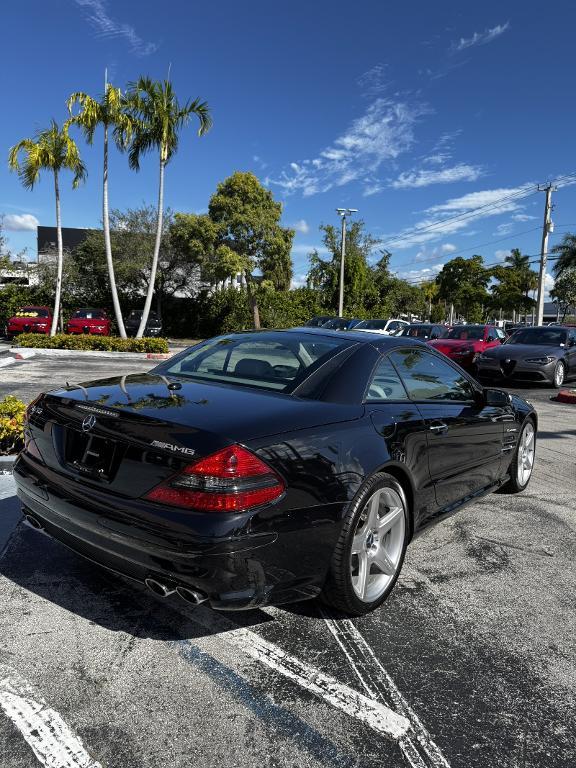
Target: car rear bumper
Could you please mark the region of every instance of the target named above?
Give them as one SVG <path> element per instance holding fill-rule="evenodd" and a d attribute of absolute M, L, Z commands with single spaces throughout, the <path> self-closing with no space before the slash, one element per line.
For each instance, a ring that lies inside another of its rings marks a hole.
<path fill-rule="evenodd" d="M 21 454 L 14 468 L 14 476 L 24 513 L 32 516 L 49 535 L 81 555 L 110 570 L 141 582 L 151 578 L 172 587 L 181 586 L 200 592 L 214 608 L 232 610 L 303 600 L 317 596 L 322 589 L 334 547 L 340 531 L 343 504 L 332 504 L 282 513 L 275 518 L 273 526 L 263 520 L 261 525 L 255 524 L 255 517 L 243 517 L 228 535 L 221 535 L 219 515 L 170 510 L 138 500 L 130 500 L 97 493 L 92 495 L 86 485 L 78 486 Z"/>

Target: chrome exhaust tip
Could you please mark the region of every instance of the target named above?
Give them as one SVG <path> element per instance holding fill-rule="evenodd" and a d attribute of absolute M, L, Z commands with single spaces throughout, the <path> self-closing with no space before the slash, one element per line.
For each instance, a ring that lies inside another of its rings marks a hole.
<path fill-rule="evenodd" d="M 151 578 L 146 578 L 144 582 L 147 588 L 157 596 L 165 598 L 174 593 L 177 590 L 173 587 L 160 582 L 155 579 Z"/>
<path fill-rule="evenodd" d="M 24 517 L 25 521 L 33 528 L 36 530 L 42 530 L 45 528 L 42 524 L 38 519 L 33 516 L 29 514 L 25 514 Z"/>
<path fill-rule="evenodd" d="M 199 605 L 207 600 L 207 596 L 200 592 L 196 590 L 187 587 L 179 586 L 176 589 L 177 594 L 185 601 L 193 605 Z"/>

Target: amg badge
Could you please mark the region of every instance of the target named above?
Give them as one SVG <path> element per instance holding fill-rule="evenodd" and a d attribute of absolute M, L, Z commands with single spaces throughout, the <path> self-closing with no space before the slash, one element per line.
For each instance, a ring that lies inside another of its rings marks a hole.
<path fill-rule="evenodd" d="M 150 443 L 151 447 L 166 449 L 176 453 L 181 453 L 187 455 L 195 455 L 195 450 L 187 448 L 168 443 L 161 441 L 155 440 Z"/>

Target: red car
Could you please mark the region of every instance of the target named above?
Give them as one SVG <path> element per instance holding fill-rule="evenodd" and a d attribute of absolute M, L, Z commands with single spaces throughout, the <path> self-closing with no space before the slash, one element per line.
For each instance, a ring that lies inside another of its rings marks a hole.
<path fill-rule="evenodd" d="M 17 311 L 14 316 L 8 319 L 6 327 L 6 336 L 10 338 L 17 334 L 30 332 L 44 334 L 49 334 L 52 323 L 52 313 L 50 308 L 45 306 L 24 306 Z"/>
<path fill-rule="evenodd" d="M 487 349 L 501 344 L 506 339 L 503 330 L 493 325 L 473 324 L 475 325 L 459 325 L 452 328 L 441 338 L 428 341 L 428 344 L 444 354 L 465 369 L 474 370 L 476 358 Z"/>
<path fill-rule="evenodd" d="M 88 334 L 109 336 L 111 331 L 111 322 L 105 310 L 101 309 L 82 308 L 75 311 L 71 317 L 67 324 L 67 333 L 72 334 Z"/>

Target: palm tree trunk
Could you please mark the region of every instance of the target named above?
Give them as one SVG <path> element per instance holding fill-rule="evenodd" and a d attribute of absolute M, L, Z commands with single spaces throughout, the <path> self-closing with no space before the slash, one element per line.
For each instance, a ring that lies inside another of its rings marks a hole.
<path fill-rule="evenodd" d="M 52 324 L 50 332 L 50 336 L 54 336 L 57 331 L 59 317 L 61 297 L 63 262 L 63 248 L 61 223 L 60 202 L 59 186 L 58 181 L 58 172 L 54 171 L 55 198 L 56 208 L 57 249 L 57 272 L 55 296 L 53 316 Z"/>
<path fill-rule="evenodd" d="M 159 182 L 158 203 L 157 226 L 156 236 L 150 278 L 142 318 L 135 338 L 142 338 L 145 330 L 150 310 L 154 292 L 156 275 L 162 234 L 163 216 L 164 178 L 165 162 L 163 155 L 163 148 L 160 149 L 160 167 Z"/>
<path fill-rule="evenodd" d="M 126 333 L 122 316 L 115 278 L 114 267 L 112 256 L 110 233 L 108 191 L 108 125 L 104 124 L 104 149 L 103 172 L 103 226 L 106 257 L 110 287 L 114 311 L 119 334 L 124 340 L 126 337 Z"/>

